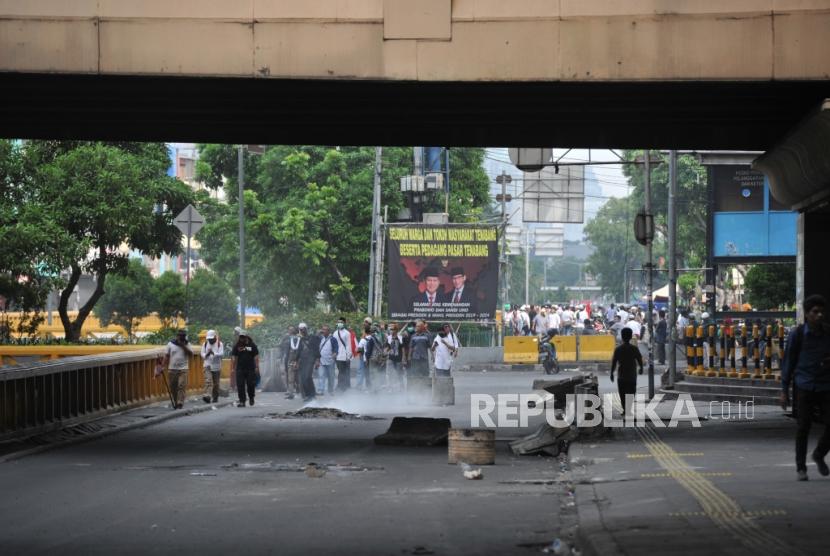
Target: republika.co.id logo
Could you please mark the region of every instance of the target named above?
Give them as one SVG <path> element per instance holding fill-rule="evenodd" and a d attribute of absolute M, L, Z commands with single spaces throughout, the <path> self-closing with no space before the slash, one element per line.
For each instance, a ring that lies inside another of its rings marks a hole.
<path fill-rule="evenodd" d="M 622 412 L 614 394 L 569 394 L 565 396 L 564 410 L 554 409 L 554 395 L 547 393 L 531 393 L 527 394 L 471 394 L 470 415 L 472 427 L 527 427 L 531 417 L 543 415 L 551 427 L 569 427 L 576 424 L 580 429 L 601 426 L 610 427 L 636 427 L 651 424 L 655 427 L 675 428 L 682 423 L 689 423 L 693 427 L 701 427 L 701 422 L 690 394 L 680 394 L 673 404 L 671 416 L 667 422 L 656 412 L 664 394 L 658 394 L 648 401 L 644 394 L 627 395 L 625 406 L 628 411 Z"/>

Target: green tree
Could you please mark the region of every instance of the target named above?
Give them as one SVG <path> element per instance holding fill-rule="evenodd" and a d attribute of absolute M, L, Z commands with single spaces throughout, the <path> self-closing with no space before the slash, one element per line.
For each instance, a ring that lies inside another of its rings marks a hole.
<path fill-rule="evenodd" d="M 156 301 L 154 308 L 164 328 L 172 328 L 177 321 L 180 315 L 184 313 L 185 309 L 185 285 L 177 272 L 173 271 L 167 271 L 154 280 L 155 301 Z"/>
<path fill-rule="evenodd" d="M 60 267 L 69 269 L 69 276 L 61 294 L 58 308 L 67 340 L 78 341 L 83 323 L 105 291 L 106 278 L 111 273 L 124 273 L 127 267 L 127 255 L 120 247 L 138 250 L 149 256 L 179 252 L 181 235 L 172 223 L 173 217 L 193 199 L 192 191 L 185 184 L 166 175 L 170 163 L 166 145 L 159 143 L 121 143 L 113 144 L 74 142 L 45 141 L 28 143 L 26 147 L 34 172 L 30 202 L 38 204 L 53 223 L 71 239 L 70 246 L 53 254 Z M 68 313 L 68 305 L 71 294 L 84 272 L 95 275 L 96 287 L 89 299 L 80 309 L 76 318 L 71 320 Z"/>
<path fill-rule="evenodd" d="M 367 294 L 375 149 L 365 147 L 340 147 L 277 146 L 269 148 L 261 157 L 246 156 L 245 214 L 248 291 L 248 301 L 270 314 L 313 307 L 322 293 L 328 303 L 340 310 L 358 310 Z M 229 284 L 238 284 L 238 214 L 236 153 L 232 146 L 202 145 L 198 176 L 211 187 L 226 187 L 230 204 L 224 207 L 206 207 L 209 222 L 198 236 L 205 261 Z M 483 149 L 452 149 L 451 154 L 452 191 L 449 208 L 453 221 L 475 221 L 489 200 L 488 179 L 481 166 Z M 400 178 L 412 172 L 412 150 L 405 148 L 385 148 L 383 152 L 382 201 L 392 221 L 405 204 L 400 190 Z M 443 198 L 435 197 L 433 210 L 443 210 Z"/>
<path fill-rule="evenodd" d="M 47 211 L 37 202 L 30 172 L 31 167 L 23 143 L 0 139 L 0 246 L 0 299 L 0 311 L 19 311 L 22 318 L 18 319 L 16 329 L 12 330 L 9 319 L 4 317 L 0 329 L 0 335 L 7 338 L 13 332 L 28 335 L 34 334 L 43 317 L 41 312 L 49 292 L 61 284 L 60 273 L 62 269 L 59 258 L 54 254 L 72 249 L 72 239 L 50 219 Z"/>
<path fill-rule="evenodd" d="M 156 303 L 153 278 L 140 259 L 130 259 L 125 272 L 111 276 L 108 281 L 106 291 L 94 308 L 94 312 L 103 326 L 108 326 L 111 322 L 124 328 L 129 338 L 133 338 L 133 331 L 143 318 L 152 312 L 153 307 Z"/>
<path fill-rule="evenodd" d="M 639 267 L 643 258 L 643 247 L 637 243 L 633 233 L 633 224 L 634 218 L 628 198 L 611 198 L 598 211 L 596 217 L 586 224 L 584 230 L 585 237 L 596 249 L 589 257 L 586 270 L 597 277 L 598 282 L 603 291 L 617 300 L 628 302 L 624 297 L 627 269 Z"/>
<path fill-rule="evenodd" d="M 189 311 L 188 318 L 189 322 L 197 323 L 209 327 L 214 327 L 222 325 L 231 326 L 238 322 L 237 300 L 227 283 L 222 280 L 217 274 L 207 269 L 199 269 L 194 273 L 189 286 Z"/>
<path fill-rule="evenodd" d="M 747 296 L 747 301 L 756 309 L 776 309 L 782 306 L 789 306 L 794 304 L 796 300 L 796 272 L 795 265 L 791 263 L 782 263 L 780 264 L 758 264 L 751 267 L 746 274 L 744 285 Z"/>

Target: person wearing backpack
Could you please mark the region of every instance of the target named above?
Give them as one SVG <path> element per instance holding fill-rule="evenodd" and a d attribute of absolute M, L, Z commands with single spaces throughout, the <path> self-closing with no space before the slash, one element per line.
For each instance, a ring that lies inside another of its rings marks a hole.
<path fill-rule="evenodd" d="M 381 331 L 377 324 L 371 325 L 371 332 L 366 341 L 366 356 L 368 364 L 367 373 L 367 388 L 373 391 L 372 384 L 373 378 L 377 387 L 379 376 L 385 376 L 385 370 L 387 358 L 387 345 L 385 332 Z"/>
<path fill-rule="evenodd" d="M 793 407 L 797 420 L 796 447 L 796 459 L 797 481 L 807 481 L 806 456 L 811 425 L 815 410 L 819 410 L 824 430 L 812 455 L 819 473 L 824 476 L 830 475 L 830 471 L 824 459 L 830 449 L 830 326 L 824 321 L 826 302 L 822 296 L 813 295 L 806 298 L 803 303 L 805 323 L 797 327 L 789 333 L 782 369 L 781 380 L 782 385 L 781 404 L 785 410 L 790 403 L 790 385 L 793 384 Z"/>

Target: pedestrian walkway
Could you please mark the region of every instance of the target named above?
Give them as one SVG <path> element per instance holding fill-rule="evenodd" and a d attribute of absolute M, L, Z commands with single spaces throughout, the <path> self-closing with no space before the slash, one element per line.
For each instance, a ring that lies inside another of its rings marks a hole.
<path fill-rule="evenodd" d="M 777 407 L 756 408 L 754 414 L 738 416 L 735 407 L 697 403 L 698 413 L 705 418 L 699 429 L 686 425 L 674 429 L 649 427 L 615 429 L 611 436 L 597 442 L 572 445 L 570 456 L 576 484 L 576 495 L 580 524 L 580 543 L 587 554 L 686 554 L 826 554 L 826 509 L 830 480 L 819 475 L 810 463 L 810 483 L 796 483 L 794 456 L 794 422 Z M 670 416 L 673 403 L 663 402 L 657 412 L 664 418 Z"/>

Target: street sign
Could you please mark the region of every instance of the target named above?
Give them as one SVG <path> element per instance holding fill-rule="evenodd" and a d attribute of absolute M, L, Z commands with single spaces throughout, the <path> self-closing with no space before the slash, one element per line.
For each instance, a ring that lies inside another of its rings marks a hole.
<path fill-rule="evenodd" d="M 192 205 L 189 205 L 179 213 L 174 220 L 174 225 L 188 238 L 192 237 L 202 228 L 205 223 L 204 219 Z"/>

